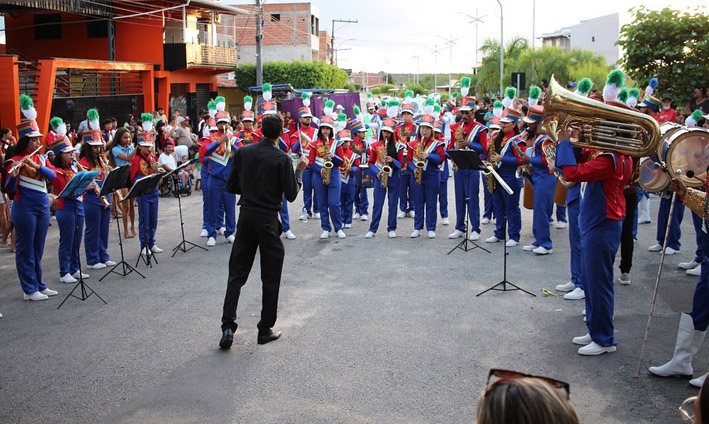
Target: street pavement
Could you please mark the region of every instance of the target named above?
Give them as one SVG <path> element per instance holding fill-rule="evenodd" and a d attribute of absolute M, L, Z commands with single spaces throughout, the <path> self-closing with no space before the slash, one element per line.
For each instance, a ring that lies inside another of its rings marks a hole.
<path fill-rule="evenodd" d="M 660 256 L 646 250 L 654 241 L 656 224 L 640 225 L 630 286 L 616 285 L 616 332 L 618 352 L 597 357 L 581 357 L 570 339 L 587 333 L 581 317 L 584 302 L 542 296 L 542 288 L 554 292 L 554 286 L 569 281 L 568 229 L 551 229 L 555 253 L 538 258 L 520 248 L 532 241 L 532 211 L 524 211 L 521 245 L 508 249 L 508 280 L 537 296 L 533 297 L 520 291 L 479 293 L 503 279 L 503 243 L 485 244 L 482 240 L 492 234 L 492 225 L 482 226 L 481 245 L 491 251 L 447 252 L 459 241 L 446 238 L 454 227 L 438 225 L 436 239 L 409 239 L 414 220 L 400 219 L 396 239 L 387 239 L 385 219 L 374 239 L 363 238 L 370 222 L 355 222 L 346 239 L 319 240 L 319 221 L 299 222 L 302 195 L 290 207 L 295 240 L 284 240 L 286 253 L 276 329 L 283 331 L 282 339 L 263 346 L 256 344 L 261 294 L 258 257 L 242 294 L 234 346 L 228 351 L 219 350 L 220 319 L 231 246 L 221 237 L 208 253 L 197 249 L 170 257 L 170 249 L 181 241 L 176 198 L 160 198 L 158 245 L 165 249 L 152 269 L 137 265 L 146 278 L 112 275 L 98 283 L 105 270 L 91 271 L 87 283 L 108 302 L 105 306 L 95 295 L 83 302 L 70 298 L 60 310 L 56 308 L 73 286 L 58 283 L 56 220 L 49 231 L 44 258 L 45 282 L 61 293 L 45 302 L 23 302 L 12 255 L 7 249 L 0 250 L 0 311 L 6 316 L 0 320 L 0 423 L 469 423 L 475 420 L 476 407 L 490 367 L 511 369 L 570 382 L 571 399 L 584 423 L 680 423 L 677 407 L 685 398 L 698 393 L 683 380 L 649 377 L 646 367 L 663 363 L 671 357 L 680 311 L 688 311 L 697 277 L 688 277 L 675 264 L 693 259 L 695 242 L 689 211 L 685 212 L 681 253 L 667 257 L 640 378 L 635 376 Z M 201 193 L 182 198 L 186 238 L 201 245 Z M 137 238 L 124 242 L 126 260 L 134 265 L 140 248 Z M 110 254 L 113 260 L 120 261 L 115 222 L 111 224 Z M 693 361 L 696 374 L 709 370 L 704 348 Z M 450 223 L 455 221 L 452 178 L 449 182 Z M 656 216 L 658 197 L 652 197 L 652 217 Z"/>

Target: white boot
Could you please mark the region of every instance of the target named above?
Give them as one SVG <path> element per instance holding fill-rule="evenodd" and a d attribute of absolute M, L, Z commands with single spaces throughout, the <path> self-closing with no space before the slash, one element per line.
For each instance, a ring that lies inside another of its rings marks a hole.
<path fill-rule="evenodd" d="M 705 337 L 705 332 L 695 330 L 692 318 L 689 314 L 682 313 L 677 334 L 676 345 L 672 359 L 664 365 L 649 368 L 650 373 L 663 377 L 675 376 L 692 377 L 693 371 L 691 362 L 693 357 L 698 351 Z"/>
<path fill-rule="evenodd" d="M 701 388 L 703 385 L 707 376 L 709 373 L 707 373 L 697 378 L 693 379 L 689 381 L 690 385 L 695 386 L 693 387 Z"/>

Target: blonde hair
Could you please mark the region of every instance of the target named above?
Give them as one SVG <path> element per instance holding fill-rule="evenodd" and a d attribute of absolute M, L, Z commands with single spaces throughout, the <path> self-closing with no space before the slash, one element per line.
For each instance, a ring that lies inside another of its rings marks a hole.
<path fill-rule="evenodd" d="M 505 423 L 526 424 L 576 424 L 580 423 L 579 419 L 573 406 L 558 390 L 542 380 L 527 377 L 515 379 L 503 380 L 496 383 L 482 396 L 478 404 L 477 419 L 477 424 L 501 424 Z"/>

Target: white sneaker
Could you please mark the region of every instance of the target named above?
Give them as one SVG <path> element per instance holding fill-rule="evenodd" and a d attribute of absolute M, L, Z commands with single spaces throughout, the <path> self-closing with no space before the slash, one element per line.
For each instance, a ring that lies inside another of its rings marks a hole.
<path fill-rule="evenodd" d="M 630 285 L 631 281 L 628 273 L 621 273 L 620 277 L 619 278 L 619 283 L 622 285 Z"/>
<path fill-rule="evenodd" d="M 143 248 L 140 253 L 141 256 L 148 256 L 148 252 L 147 248 Z M 209 246 L 209 241 L 208 244 Z"/>
<path fill-rule="evenodd" d="M 585 307 L 582 311 L 582 314 L 585 318 L 586 314 L 586 310 Z"/>
<path fill-rule="evenodd" d="M 553 249 L 547 249 L 542 246 L 540 246 L 538 247 L 531 252 L 535 253 L 537 255 L 545 255 L 553 253 Z"/>
<path fill-rule="evenodd" d="M 410 237 L 413 238 L 418 238 L 420 236 L 420 232 L 419 230 L 415 230 L 411 233 Z"/>
<path fill-rule="evenodd" d="M 346 235 L 342 229 L 341 229 L 337 231 L 337 236 L 339 239 L 343 239 L 346 238 Z"/>
<path fill-rule="evenodd" d="M 360 219 L 360 215 L 359 213 L 355 213 L 353 216 L 354 221 L 355 220 Z"/>
<path fill-rule="evenodd" d="M 535 250 L 538 246 L 532 245 L 526 245 L 521 249 L 524 251 L 530 252 Z"/>
<path fill-rule="evenodd" d="M 292 240 L 296 239 L 296 237 L 294 233 L 290 230 L 289 230 L 285 232 L 285 235 L 287 239 Z"/>
<path fill-rule="evenodd" d="M 455 231 L 448 236 L 448 238 L 452 239 L 456 239 L 461 237 L 465 234 L 464 232 L 457 229 Z"/>
<path fill-rule="evenodd" d="M 612 353 L 616 351 L 616 346 L 603 347 L 599 345 L 592 341 L 591 343 L 579 349 L 578 352 L 580 355 L 587 356 L 595 356 L 600 355 L 606 353 Z"/>
<path fill-rule="evenodd" d="M 352 227 L 352 224 L 345 224 L 342 226 L 346 229 L 348 229 Z"/>
<path fill-rule="evenodd" d="M 156 254 L 158 253 L 162 253 L 163 251 L 164 250 L 160 248 L 156 245 L 153 245 L 151 248 L 151 252 Z"/>
<path fill-rule="evenodd" d="M 329 238 L 329 231 L 322 231 L 324 232 L 320 235 L 320 239 L 325 239 Z"/>
<path fill-rule="evenodd" d="M 73 277 L 68 273 L 61 277 L 60 278 L 60 282 L 63 283 L 69 284 L 76 283 L 78 280 Z"/>
<path fill-rule="evenodd" d="M 578 287 L 572 291 L 564 295 L 564 299 L 569 300 L 580 300 L 585 298 L 585 294 L 584 290 Z"/>
<path fill-rule="evenodd" d="M 81 275 L 83 279 L 87 279 L 91 276 L 89 274 L 83 273 Z M 72 277 L 77 278 L 79 278 L 79 271 L 76 271 L 73 275 L 72 273 Z"/>
<path fill-rule="evenodd" d="M 435 231 L 428 231 L 428 238 L 435 238 L 436 236 Z"/>
<path fill-rule="evenodd" d="M 569 292 L 575 289 L 575 285 L 573 282 L 569 281 L 570 282 L 560 285 L 555 286 L 555 290 L 565 292 Z"/>
<path fill-rule="evenodd" d="M 474 231 L 472 231 L 469 238 L 470 241 L 476 241 L 480 239 L 480 235 L 478 232 Z"/>
<path fill-rule="evenodd" d="M 208 247 L 215 246 L 216 242 L 215 238 L 211 237 L 209 237 L 207 243 L 207 245 Z"/>
<path fill-rule="evenodd" d="M 102 263 L 96 263 L 98 264 L 91 265 L 87 265 L 88 268 L 93 269 L 101 269 L 106 268 L 106 265 Z"/>
<path fill-rule="evenodd" d="M 558 221 L 556 223 L 556 228 L 558 229 L 562 229 L 566 228 L 567 224 L 566 222 Z"/>
<path fill-rule="evenodd" d="M 442 218 L 442 224 L 444 225 L 448 225 L 450 224 L 449 219 L 449 218 L 445 217 L 447 218 Z"/>
<path fill-rule="evenodd" d="M 658 243 L 656 243 L 648 248 L 648 251 L 653 252 L 660 252 L 662 249 L 662 245 Z"/>
<path fill-rule="evenodd" d="M 486 225 L 490 223 L 490 219 L 488 218 L 483 218 L 481 222 L 484 225 Z"/>
<path fill-rule="evenodd" d="M 670 247 L 667 247 L 665 250 L 665 255 L 673 255 L 680 252 L 680 249 L 676 250 Z"/>
<path fill-rule="evenodd" d="M 588 333 L 583 336 L 575 337 L 572 339 L 572 343 L 575 344 L 585 346 L 591 343 L 592 341 L 590 334 L 589 335 Z"/>
<path fill-rule="evenodd" d="M 47 289 L 40 291 L 41 294 L 48 296 L 54 296 L 58 294 L 58 292 L 49 288 L 45 288 Z"/>
<path fill-rule="evenodd" d="M 222 227 L 218 229 L 218 234 L 223 235 L 225 233 L 226 229 L 225 227 Z"/>
<path fill-rule="evenodd" d="M 233 244 L 235 239 L 235 235 L 233 234 L 232 234 L 226 238 L 226 241 L 231 244 Z"/>
<path fill-rule="evenodd" d="M 391 238 L 396 238 L 396 233 L 395 231 L 391 231 L 388 233 L 388 237 Z"/>
<path fill-rule="evenodd" d="M 109 266 L 115 266 L 116 264 L 116 262 L 109 260 L 103 263 L 108 267 Z"/>
<path fill-rule="evenodd" d="M 365 238 L 369 239 L 374 237 L 375 233 L 371 231 L 368 231 L 365 236 Z"/>
<path fill-rule="evenodd" d="M 320 219 L 321 218 L 321 214 L 318 212 L 317 211 L 314 215 L 315 220 L 316 219 Z"/>
<path fill-rule="evenodd" d="M 687 274 L 693 276 L 701 276 L 701 265 L 699 265 L 695 267 L 695 268 L 687 270 L 686 273 Z"/>
<path fill-rule="evenodd" d="M 43 294 L 38 291 L 38 292 L 33 293 L 28 295 L 29 294 L 23 294 L 23 298 L 24 300 L 35 301 L 47 300 L 48 296 Z"/>
<path fill-rule="evenodd" d="M 305 218 L 305 214 L 303 214 L 299 216 L 299 220 L 303 221 Z"/>
<path fill-rule="evenodd" d="M 683 269 L 688 270 L 692 269 L 700 265 L 699 263 L 693 260 L 694 261 L 688 262 L 680 262 L 678 265 L 678 267 Z"/>
<path fill-rule="evenodd" d="M 207 230 L 206 229 L 202 229 L 201 234 L 200 232 L 200 237 L 208 237 L 209 234 Z"/>
<path fill-rule="evenodd" d="M 399 211 L 397 215 L 397 218 L 405 218 L 406 214 L 405 212 L 401 211 Z"/>
<path fill-rule="evenodd" d="M 361 221 L 367 221 L 368 219 L 368 215 L 362 215 L 360 218 Z"/>
<path fill-rule="evenodd" d="M 507 241 L 506 244 L 507 247 L 514 247 L 518 245 L 519 243 L 516 241 L 511 239 Z"/>
<path fill-rule="evenodd" d="M 3 316 L 0 312 L 0 318 L 4 317 Z"/>
<path fill-rule="evenodd" d="M 486 243 L 496 243 L 500 241 L 497 237 L 493 235 L 485 240 Z"/>
<path fill-rule="evenodd" d="M 411 211 L 410 211 L 408 215 L 412 218 L 416 217 L 415 216 L 415 212 L 413 210 Z"/>

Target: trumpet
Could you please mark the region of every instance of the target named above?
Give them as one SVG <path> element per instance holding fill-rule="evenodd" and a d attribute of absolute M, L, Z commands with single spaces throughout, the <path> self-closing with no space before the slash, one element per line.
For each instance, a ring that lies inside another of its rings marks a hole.
<path fill-rule="evenodd" d="M 419 141 L 415 147 L 413 155 L 414 155 L 415 164 L 416 168 L 414 172 L 416 184 L 422 184 L 424 167 L 426 163 L 418 157 L 422 154 L 424 148 L 423 141 Z"/>
<path fill-rule="evenodd" d="M 40 147 L 28 155 L 27 155 L 12 165 L 8 171 L 7 170 L 8 174 L 11 174 L 22 166 L 27 165 L 26 161 L 30 159 L 33 156 L 40 151 L 42 147 L 40 145 Z"/>

